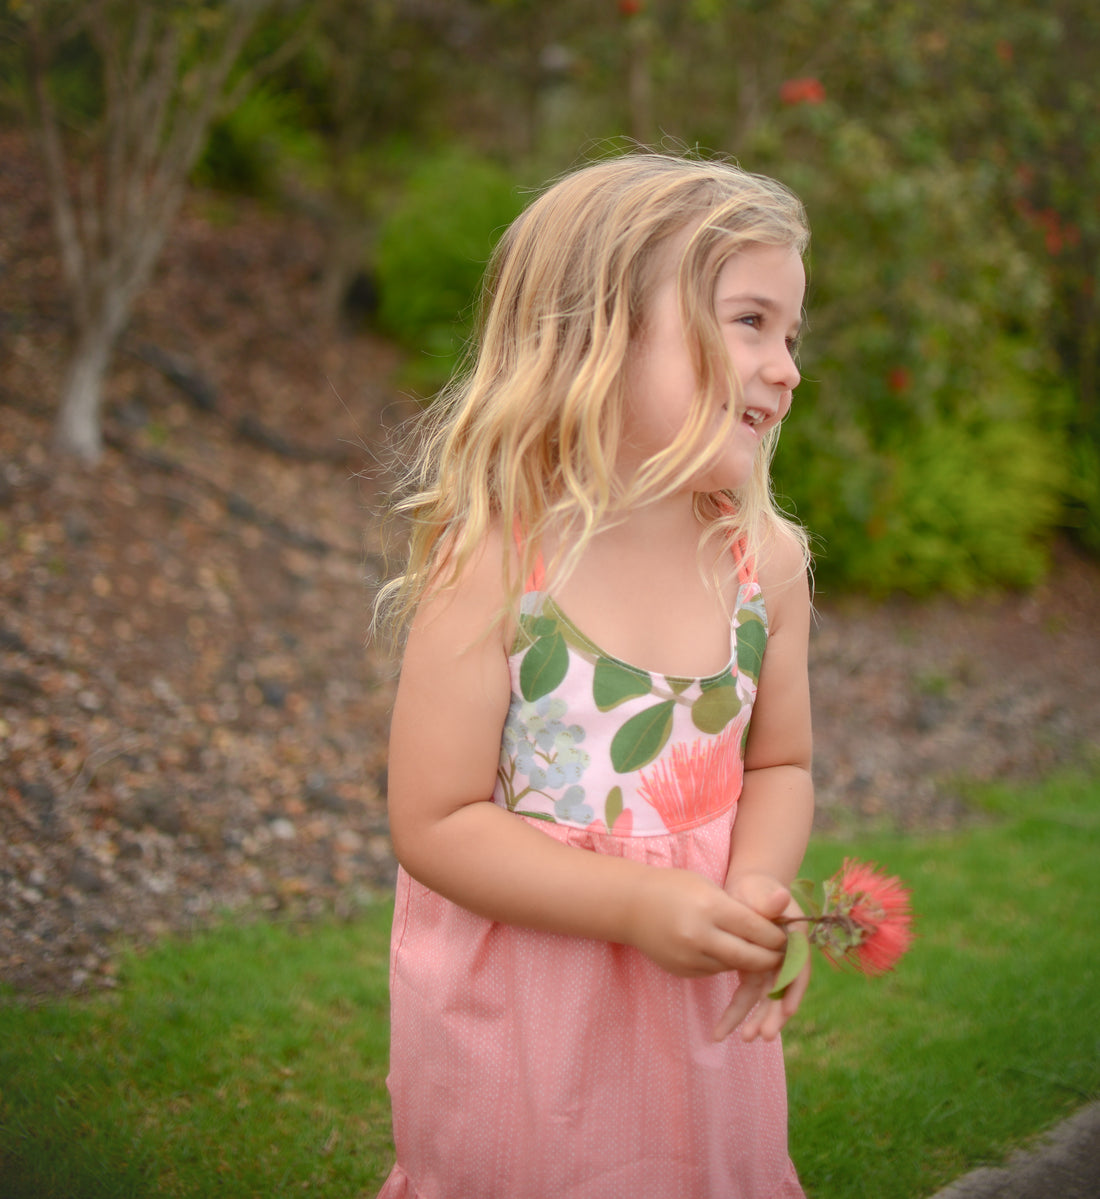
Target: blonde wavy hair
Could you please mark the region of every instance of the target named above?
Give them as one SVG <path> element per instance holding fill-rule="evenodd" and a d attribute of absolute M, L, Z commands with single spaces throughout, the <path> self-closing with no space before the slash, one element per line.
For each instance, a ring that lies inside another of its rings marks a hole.
<path fill-rule="evenodd" d="M 714 314 L 714 293 L 719 270 L 732 255 L 751 245 L 789 246 L 803 256 L 810 236 L 801 201 L 780 183 L 725 162 L 638 152 L 583 167 L 550 185 L 511 225 L 496 247 L 485 276 L 471 366 L 459 373 L 426 411 L 395 513 L 412 519 L 406 569 L 380 591 L 374 614 L 399 635 L 428 588 L 445 587 L 459 577 L 495 522 L 503 527 L 502 577 L 511 609 L 553 531 L 553 544 L 563 547 L 546 566 L 551 579 L 567 574 L 595 532 L 637 503 L 673 493 L 704 468 L 714 453 L 713 413 L 741 391 Z M 676 439 L 627 482 L 614 472 L 623 420 L 624 369 L 656 282 L 661 250 L 677 235 L 685 237 L 677 272 L 681 314 L 698 384 L 688 419 Z M 702 542 L 714 536 L 743 541 L 753 555 L 769 532 L 788 527 L 806 550 L 805 534 L 778 511 L 771 492 L 770 465 L 779 429 L 763 439 L 749 483 L 735 492 L 695 493 Z M 742 416 L 730 402 L 723 433 Z"/>

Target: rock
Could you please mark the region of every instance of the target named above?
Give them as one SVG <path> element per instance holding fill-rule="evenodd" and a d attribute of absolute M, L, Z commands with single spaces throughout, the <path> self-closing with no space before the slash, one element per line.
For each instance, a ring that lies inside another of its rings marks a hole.
<path fill-rule="evenodd" d="M 270 822 L 269 826 L 271 833 L 277 840 L 284 841 L 294 841 L 297 837 L 297 829 L 293 822 L 285 818 L 278 818 Z"/>

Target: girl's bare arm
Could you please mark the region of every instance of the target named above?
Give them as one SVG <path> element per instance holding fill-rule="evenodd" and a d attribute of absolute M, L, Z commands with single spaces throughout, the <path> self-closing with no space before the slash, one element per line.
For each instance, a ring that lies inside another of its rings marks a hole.
<path fill-rule="evenodd" d="M 807 663 L 810 608 L 808 579 L 794 540 L 779 537 L 762 560 L 760 575 L 769 617 L 769 632 L 747 746 L 744 783 L 733 833 L 726 890 L 761 914 L 772 916 L 799 914 L 787 890 L 796 875 L 808 843 L 813 816 L 812 739 Z M 780 1000 L 760 1002 L 774 984 L 774 971 L 743 971 L 740 989 L 715 1034 L 725 1036 L 756 1008 L 742 1028 L 742 1036 L 773 1038 L 798 1007 L 809 981 L 808 966 Z"/>
<path fill-rule="evenodd" d="M 499 626 L 490 627 L 502 604 L 499 539 L 492 536 L 455 588 L 427 595 L 410 630 L 392 719 L 389 770 L 390 827 L 397 858 L 415 879 L 462 906 L 488 918 L 539 929 L 633 945 L 670 972 L 690 977 L 731 969 L 768 971 L 778 964 L 785 937 L 773 923 L 704 878 L 688 871 L 656 868 L 563 845 L 490 801 L 511 692 L 507 656 Z"/>
<path fill-rule="evenodd" d="M 769 630 L 746 751 L 744 783 L 732 840 L 729 879 L 750 873 L 766 874 L 789 886 L 799 869 L 808 841 L 813 813 L 811 713 L 807 665 L 810 606 L 808 578 L 802 566 L 800 549 L 788 537 L 776 537 L 761 559 L 760 578 L 769 618 Z"/>

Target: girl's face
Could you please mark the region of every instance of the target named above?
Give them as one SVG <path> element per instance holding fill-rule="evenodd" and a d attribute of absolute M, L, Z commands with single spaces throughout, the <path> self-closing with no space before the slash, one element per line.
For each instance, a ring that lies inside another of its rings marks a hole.
<path fill-rule="evenodd" d="M 800 377 L 792 356 L 800 328 L 806 276 L 799 254 L 789 246 L 751 245 L 735 253 L 720 270 L 713 298 L 716 317 L 741 390 L 740 397 L 728 396 L 721 412 L 713 413 L 714 456 L 691 486 L 691 491 L 737 490 L 749 481 L 762 436 L 785 417 Z M 647 460 L 671 444 L 685 424 L 698 386 L 680 315 L 676 270 L 682 238 L 670 246 L 638 335 L 627 354 L 623 445 L 617 465 L 627 479 Z M 730 430 L 721 428 L 730 402 L 738 403 L 738 418 Z"/>

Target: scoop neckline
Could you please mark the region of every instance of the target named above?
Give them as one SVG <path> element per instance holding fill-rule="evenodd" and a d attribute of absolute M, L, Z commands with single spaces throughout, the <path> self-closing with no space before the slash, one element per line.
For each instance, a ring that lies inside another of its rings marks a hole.
<path fill-rule="evenodd" d="M 593 640 L 573 621 L 550 592 L 537 592 L 542 598 L 542 604 L 551 606 L 557 620 L 568 628 L 583 645 L 598 657 L 636 674 L 640 677 L 660 678 L 671 685 L 684 684 L 679 690 L 684 690 L 693 683 L 698 683 L 702 686 L 716 682 L 736 672 L 737 658 L 736 629 L 730 620 L 730 655 L 727 664 L 715 673 L 702 676 L 697 675 L 669 674 L 639 666 L 606 651 Z"/>

